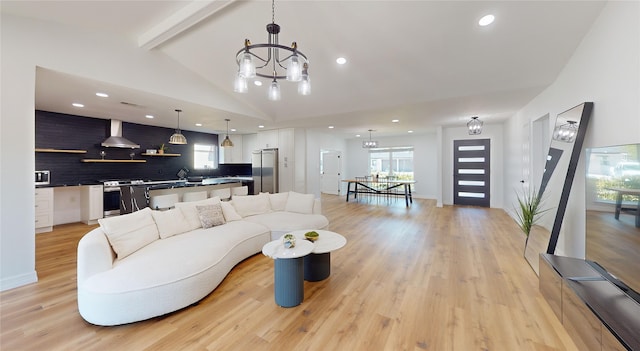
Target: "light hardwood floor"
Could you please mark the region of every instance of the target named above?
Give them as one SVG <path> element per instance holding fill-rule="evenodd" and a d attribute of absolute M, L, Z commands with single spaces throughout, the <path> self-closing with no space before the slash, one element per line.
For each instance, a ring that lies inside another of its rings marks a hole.
<path fill-rule="evenodd" d="M 344 248 L 332 254 L 332 274 L 327 280 L 305 284 L 305 299 L 301 305 L 293 308 L 282 308 L 275 305 L 273 293 L 273 261 L 259 253 L 236 266 L 219 287 L 198 304 L 168 315 L 141 322 L 115 327 L 97 327 L 84 322 L 77 311 L 76 296 L 75 252 L 78 240 L 90 227 L 80 224 L 60 225 L 51 233 L 37 235 L 37 270 L 40 282 L 1 293 L 1 322 L 0 349 L 7 350 L 421 350 L 576 350 L 575 346 L 538 291 L 538 277 L 523 258 L 524 238 L 513 221 L 501 210 L 450 206 L 436 209 L 434 200 L 418 200 L 408 209 L 401 200 L 390 205 L 344 202 L 344 197 L 323 195 L 323 211 L 330 221 L 330 229 L 343 234 L 349 241 Z"/>

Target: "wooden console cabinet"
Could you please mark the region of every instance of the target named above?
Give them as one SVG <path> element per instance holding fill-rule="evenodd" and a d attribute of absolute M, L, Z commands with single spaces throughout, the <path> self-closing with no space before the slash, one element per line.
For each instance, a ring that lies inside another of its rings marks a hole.
<path fill-rule="evenodd" d="M 640 304 L 629 297 L 617 286 L 604 278 L 601 274 L 590 266 L 585 260 L 551 255 L 543 253 L 540 257 L 540 266 L 539 287 L 542 294 L 564 326 L 579 350 L 607 351 L 618 350 L 640 350 Z"/>

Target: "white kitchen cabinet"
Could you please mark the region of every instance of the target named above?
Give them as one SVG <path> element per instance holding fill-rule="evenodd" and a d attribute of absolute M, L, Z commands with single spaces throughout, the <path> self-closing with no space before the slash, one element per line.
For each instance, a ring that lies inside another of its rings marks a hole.
<path fill-rule="evenodd" d="M 229 135 L 230 140 L 233 142 L 234 146 L 232 147 L 219 147 L 219 163 L 224 164 L 243 163 L 243 135 Z M 218 135 L 222 138 L 222 134 Z"/>
<path fill-rule="evenodd" d="M 86 186 L 81 186 L 81 221 L 86 224 L 96 224 L 98 219 L 103 218 L 103 185 L 88 185 Z"/>
<path fill-rule="evenodd" d="M 273 148 L 279 148 L 279 130 L 269 130 L 267 131 L 258 132 L 258 149 Z"/>
<path fill-rule="evenodd" d="M 53 188 L 35 188 L 35 232 L 38 233 L 49 232 L 53 230 L 53 207 L 54 197 Z"/>

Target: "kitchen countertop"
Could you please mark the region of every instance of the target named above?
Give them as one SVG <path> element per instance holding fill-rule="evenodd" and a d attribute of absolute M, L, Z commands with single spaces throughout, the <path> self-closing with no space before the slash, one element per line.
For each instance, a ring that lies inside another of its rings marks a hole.
<path fill-rule="evenodd" d="M 135 184 L 133 185 L 150 186 L 174 185 L 172 186 L 174 187 L 198 186 L 231 183 L 242 181 L 246 182 L 253 181 L 252 176 L 224 176 L 222 177 L 217 177 L 203 178 L 199 181 L 187 181 L 186 179 L 166 180 L 153 180 L 145 181 L 141 184 Z M 46 188 L 65 187 L 78 186 L 99 185 L 103 184 L 100 182 L 95 181 L 93 182 L 84 182 L 76 184 L 58 184 L 36 185 L 35 188 Z"/>

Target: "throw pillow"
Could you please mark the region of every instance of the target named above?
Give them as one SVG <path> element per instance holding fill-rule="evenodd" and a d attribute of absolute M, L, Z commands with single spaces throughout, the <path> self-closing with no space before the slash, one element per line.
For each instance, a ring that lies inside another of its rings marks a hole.
<path fill-rule="evenodd" d="M 175 204 L 175 207 L 181 210 L 184 216 L 190 230 L 194 230 L 202 227 L 199 216 L 197 211 L 196 206 L 211 205 L 221 202 L 219 197 L 207 198 L 209 199 L 204 200 L 189 202 L 180 202 Z"/>
<path fill-rule="evenodd" d="M 163 239 L 179 234 L 187 232 L 190 230 L 189 225 L 180 209 L 171 209 L 164 211 L 152 211 L 152 215 L 155 221 L 161 239 Z"/>
<path fill-rule="evenodd" d="M 290 190 L 285 208 L 285 211 L 306 214 L 313 214 L 314 194 L 303 194 L 291 191 Z"/>
<path fill-rule="evenodd" d="M 143 209 L 129 214 L 113 217 L 99 219 L 98 221 L 115 253 L 118 259 L 124 258 L 136 251 L 158 239 L 159 239 L 158 229 L 151 213 L 151 209 L 147 207 Z"/>
<path fill-rule="evenodd" d="M 258 194 L 260 195 L 238 196 L 233 197 L 232 203 L 234 207 L 238 214 L 242 217 L 267 213 L 271 212 L 271 205 L 269 201 L 269 194 Z"/>
<path fill-rule="evenodd" d="M 282 193 L 278 193 L 270 194 L 269 197 L 270 202 L 272 211 L 283 211 L 285 210 L 288 197 L 289 193 L 288 192 L 284 192 Z"/>
<path fill-rule="evenodd" d="M 226 221 L 227 222 L 242 220 L 242 218 L 236 211 L 232 203 L 233 199 L 229 202 L 221 202 L 222 211 Z"/>
<path fill-rule="evenodd" d="M 216 204 L 214 205 L 196 206 L 197 212 L 203 228 L 205 229 L 220 225 L 225 224 L 225 219 L 223 215 L 221 204 Z"/>

